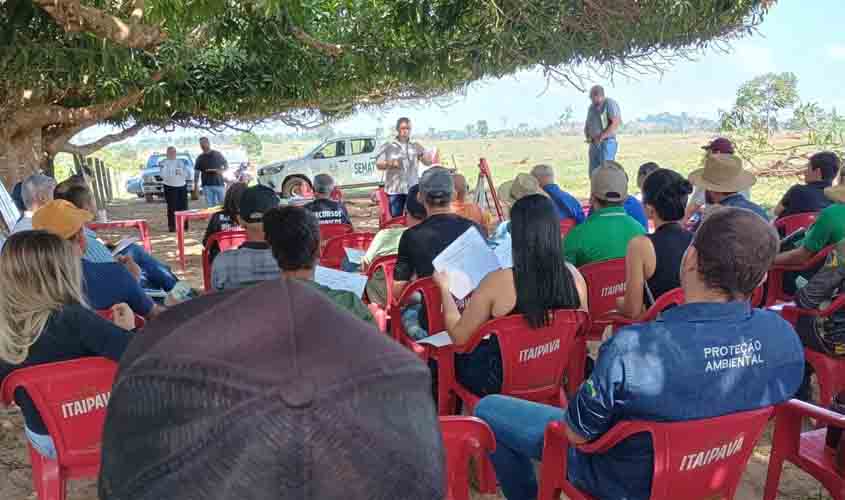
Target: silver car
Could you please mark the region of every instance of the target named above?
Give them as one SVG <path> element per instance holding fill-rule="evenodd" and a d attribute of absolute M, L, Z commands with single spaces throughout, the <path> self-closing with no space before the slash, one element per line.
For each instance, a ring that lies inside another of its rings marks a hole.
<path fill-rule="evenodd" d="M 377 141 L 374 136 L 351 136 L 328 139 L 300 158 L 272 163 L 258 169 L 258 183 L 270 187 L 285 197 L 301 196 L 304 183 L 313 187 L 312 181 L 315 175 L 323 173 L 331 174 L 338 187 L 352 188 L 374 186 L 382 182 L 383 174 L 375 168 Z"/>

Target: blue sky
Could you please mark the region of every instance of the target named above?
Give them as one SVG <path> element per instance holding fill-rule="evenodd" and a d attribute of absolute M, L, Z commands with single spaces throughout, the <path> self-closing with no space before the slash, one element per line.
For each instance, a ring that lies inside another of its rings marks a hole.
<path fill-rule="evenodd" d="M 799 77 L 799 91 L 803 101 L 816 101 L 828 110 L 834 106 L 845 112 L 845 9 L 842 0 L 780 0 L 770 11 L 756 35 L 734 42 L 730 53 L 709 49 L 693 61 L 685 61 L 668 68 L 662 76 L 650 75 L 640 77 L 636 80 L 595 81 L 605 86 L 608 94 L 620 103 L 624 120 L 661 112 L 679 113 L 685 111 L 696 116 L 716 118 L 720 109 L 730 109 L 737 89 L 742 83 L 762 73 L 792 71 Z M 335 124 L 335 129 L 342 132 L 374 132 L 376 127 L 391 127 L 398 116 L 411 116 L 417 131 L 423 131 L 431 127 L 439 129 L 461 129 L 467 124 L 485 118 L 492 129 L 502 128 L 504 116 L 510 128 L 522 123 L 545 125 L 555 121 L 569 104 L 574 107 L 576 119 L 580 120 L 588 104 L 586 95 L 571 87 L 553 82 L 545 92 L 546 82 L 540 71 L 527 71 L 508 77 L 476 83 L 467 90 L 466 95 L 454 97 L 452 105 L 444 108 L 429 103 L 396 106 L 378 111 L 362 112 Z M 75 142 L 103 135 L 103 127 L 95 127 L 83 133 Z M 195 131 L 179 131 L 179 135 Z"/>

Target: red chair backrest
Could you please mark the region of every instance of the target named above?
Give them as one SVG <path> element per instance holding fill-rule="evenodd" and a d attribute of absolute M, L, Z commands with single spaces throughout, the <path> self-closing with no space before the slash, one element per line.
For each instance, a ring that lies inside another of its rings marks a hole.
<path fill-rule="evenodd" d="M 815 221 L 818 215 L 818 212 L 810 212 L 806 213 L 795 214 L 778 219 L 774 222 L 774 226 L 780 230 L 783 234 L 785 236 L 789 235 L 801 228 L 808 229 Z"/>
<path fill-rule="evenodd" d="M 234 230 L 227 230 L 212 234 L 207 241 L 202 253 L 202 265 L 204 285 L 204 289 L 208 292 L 211 288 L 211 271 L 210 250 L 216 242 L 221 253 L 227 250 L 238 247 L 243 243 L 247 241 L 247 236 L 246 231 L 239 229 Z"/>
<path fill-rule="evenodd" d="M 502 358 L 503 378 L 501 393 L 522 399 L 537 401 L 549 401 L 559 396 L 564 374 L 572 358 L 577 335 L 585 335 L 589 322 L 588 314 L 583 311 L 565 310 L 557 310 L 550 325 L 536 329 L 532 328 L 521 314 L 503 317 L 489 321 L 480 327 L 477 338 L 482 338 L 487 335 L 495 335 L 500 346 Z"/>
<path fill-rule="evenodd" d="M 598 317 L 616 308 L 616 298 L 624 296 L 626 286 L 625 265 L 625 259 L 621 258 L 600 262 L 587 264 L 578 269 L 587 283 L 589 311 L 593 317 Z"/>
<path fill-rule="evenodd" d="M 379 269 L 383 270 L 385 277 L 387 302 L 385 308 L 389 308 L 393 302 L 393 286 L 394 280 L 393 276 L 397 260 L 397 255 L 387 255 L 376 258 L 370 265 L 367 270 L 367 274 L 368 280 L 372 280 L 375 272 Z"/>
<path fill-rule="evenodd" d="M 97 310 L 96 313 L 97 315 L 106 320 L 112 322 L 114 316 L 111 309 L 106 309 L 102 310 Z M 135 329 L 142 329 L 145 325 L 145 319 L 137 314 L 135 314 Z"/>
<path fill-rule="evenodd" d="M 333 238 L 355 232 L 351 224 L 320 224 L 319 226 L 321 245 L 321 249 L 325 246 L 327 241 Z"/>
<path fill-rule="evenodd" d="M 682 288 L 675 288 L 661 295 L 654 303 L 638 320 L 641 322 L 649 322 L 655 320 L 659 314 L 671 307 L 683 304 L 685 299 L 684 293 Z"/>
<path fill-rule="evenodd" d="M 379 223 L 380 227 L 384 227 L 388 221 L 391 217 L 389 206 L 389 200 L 387 195 L 383 187 L 379 187 L 376 191 L 376 197 L 378 202 L 379 212 Z"/>
<path fill-rule="evenodd" d="M 388 227 L 407 226 L 407 218 L 406 214 L 401 216 L 395 217 L 388 220 L 382 225 L 380 225 L 380 228 L 383 229 Z"/>
<path fill-rule="evenodd" d="M 733 498 L 754 447 L 773 413 L 773 406 L 761 409 L 743 412 L 707 419 L 667 423 L 641 422 L 625 422 L 614 427 L 611 432 L 621 431 L 628 435 L 647 431 L 652 435 L 654 450 L 654 469 L 651 499 Z"/>
<path fill-rule="evenodd" d="M 24 389 L 32 400 L 55 444 L 59 464 L 64 467 L 99 465 L 102 433 L 106 410 L 118 364 L 105 358 L 93 357 L 40 365 L 16 370 L 4 379 L 1 392 L 4 404 L 9 405 L 13 402 L 14 392 L 19 387 Z"/>
<path fill-rule="evenodd" d="M 400 310 L 409 303 L 412 295 L 418 292 L 422 295 L 425 306 L 425 311 L 428 323 L 428 333 L 432 335 L 446 330 L 445 320 L 444 322 L 441 291 L 438 286 L 434 281 L 432 277 L 426 277 L 414 281 L 407 285 L 398 299 L 397 303 Z M 402 338 L 399 334 L 402 328 L 401 321 L 401 313 L 391 314 L 391 321 L 394 338 L 400 341 L 410 341 L 410 339 Z"/>
<path fill-rule="evenodd" d="M 496 444 L 493 432 L 485 422 L 475 417 L 464 417 L 451 416 L 439 418 L 440 427 L 446 454 L 447 490 L 447 500 L 469 500 L 469 468 L 470 458 L 481 453 L 489 453 L 495 450 Z"/>
<path fill-rule="evenodd" d="M 105 222 L 92 222 L 87 224 L 86 226 L 93 231 L 120 229 L 137 229 L 144 248 L 148 253 L 152 251 L 149 227 L 147 220 L 137 219 L 132 220 L 120 220 Z"/>
<path fill-rule="evenodd" d="M 320 265 L 337 269 L 340 269 L 344 258 L 346 255 L 344 248 L 356 249 L 366 251 L 375 236 L 373 233 L 363 232 L 354 232 L 334 237 L 327 240 L 322 250 L 320 260 Z"/>
<path fill-rule="evenodd" d="M 561 236 L 564 237 L 577 225 L 577 221 L 572 218 L 568 218 L 560 221 L 560 228 Z"/>
<path fill-rule="evenodd" d="M 335 187 L 331 193 L 330 196 L 331 199 L 338 202 L 342 202 L 344 198 L 343 197 L 343 193 L 341 189 L 337 187 Z"/>

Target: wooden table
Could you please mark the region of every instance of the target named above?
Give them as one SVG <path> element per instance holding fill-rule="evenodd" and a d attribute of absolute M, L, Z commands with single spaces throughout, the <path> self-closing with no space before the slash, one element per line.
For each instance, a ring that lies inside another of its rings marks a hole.
<path fill-rule="evenodd" d="M 213 208 L 209 209 L 199 209 L 174 212 L 177 236 L 177 245 L 181 270 L 185 272 L 185 250 L 184 246 L 185 228 L 186 223 L 193 220 L 205 220 L 210 219 L 212 215 L 221 210 L 218 208 Z"/>

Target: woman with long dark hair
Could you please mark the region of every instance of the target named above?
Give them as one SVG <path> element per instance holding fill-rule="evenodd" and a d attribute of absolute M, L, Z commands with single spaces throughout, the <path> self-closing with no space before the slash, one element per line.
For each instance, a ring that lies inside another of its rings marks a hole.
<path fill-rule="evenodd" d="M 222 210 L 213 214 L 209 221 L 203 240 L 203 245 L 206 246 L 210 237 L 216 233 L 232 229 L 236 229 L 240 227 L 237 219 L 239 212 L 241 197 L 248 186 L 244 183 L 233 183 L 227 190 L 224 199 Z M 213 247 L 209 249 L 209 255 L 211 263 L 219 252 L 219 246 L 215 243 Z"/>
<path fill-rule="evenodd" d="M 686 179 L 676 172 L 668 169 L 657 169 L 645 178 L 642 189 L 644 206 L 648 218 L 653 221 L 655 229 L 653 233 L 633 238 L 628 244 L 626 256 L 626 289 L 624 298 L 620 298 L 618 305 L 623 314 L 633 318 L 638 316 L 654 303 L 661 295 L 680 286 L 680 265 L 684 254 L 692 241 L 693 235 L 683 227 L 682 222 L 688 197 L 692 191 L 692 186 Z"/>
<path fill-rule="evenodd" d="M 531 328 L 541 328 L 549 324 L 551 312 L 557 309 L 587 309 L 587 290 L 585 281 L 576 268 L 565 262 L 559 220 L 551 201 L 546 196 L 535 194 L 520 199 L 510 208 L 513 267 L 496 271 L 485 277 L 473 294 L 462 316 L 449 290 L 448 276 L 444 273 L 435 273 L 434 278 L 441 289 L 446 326 L 454 345 L 464 345 L 487 320 L 513 314 L 523 314 Z M 501 353 L 497 339 L 493 336 L 481 342 L 473 352 L 456 356 L 456 376 L 460 383 L 479 396 L 498 393 L 502 383 L 502 370 Z"/>

